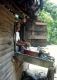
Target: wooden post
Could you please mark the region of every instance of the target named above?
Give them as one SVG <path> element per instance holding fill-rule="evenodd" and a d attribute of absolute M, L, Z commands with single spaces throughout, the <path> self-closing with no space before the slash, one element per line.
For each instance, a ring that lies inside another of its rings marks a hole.
<path fill-rule="evenodd" d="M 54 67 L 48 69 L 48 75 L 47 73 L 48 80 L 54 80 Z"/>

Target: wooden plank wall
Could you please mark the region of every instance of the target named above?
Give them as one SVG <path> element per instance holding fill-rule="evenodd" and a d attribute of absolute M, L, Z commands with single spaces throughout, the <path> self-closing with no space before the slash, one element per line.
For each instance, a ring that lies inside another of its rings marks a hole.
<path fill-rule="evenodd" d="M 15 80 L 19 80 L 19 75 L 20 73 L 19 70 L 16 71 L 18 71 L 16 74 L 16 72 L 15 66 L 18 65 L 17 66 L 19 69 L 19 65 L 16 64 L 18 64 L 20 63 L 19 62 L 17 63 L 18 62 L 14 62 L 13 64 L 12 57 L 14 53 L 14 45 L 13 38 L 14 26 L 14 22 L 15 20 L 13 14 L 7 9 L 2 5 L 0 5 L 0 80 Z M 20 71 L 22 69 L 21 67 Z M 17 78 L 18 76 L 18 79 Z M 19 74 L 18 74 L 18 73 L 19 73 Z"/>

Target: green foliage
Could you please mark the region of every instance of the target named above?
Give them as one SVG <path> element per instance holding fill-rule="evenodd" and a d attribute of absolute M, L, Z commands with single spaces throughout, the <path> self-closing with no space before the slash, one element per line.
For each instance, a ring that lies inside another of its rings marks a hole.
<path fill-rule="evenodd" d="M 53 4 L 48 2 L 48 0 L 46 0 L 44 1 L 45 5 L 44 3 L 44 9 L 43 10 L 39 12 L 39 17 L 43 22 L 47 23 L 47 39 L 48 43 L 53 44 L 57 44 L 57 6 Z"/>

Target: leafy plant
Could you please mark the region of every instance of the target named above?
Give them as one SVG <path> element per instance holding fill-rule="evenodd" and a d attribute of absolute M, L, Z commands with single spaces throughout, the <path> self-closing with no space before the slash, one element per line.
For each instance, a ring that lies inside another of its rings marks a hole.
<path fill-rule="evenodd" d="M 44 1 L 44 6 L 43 10 L 39 12 L 39 14 L 38 18 L 39 18 L 44 22 L 47 24 L 47 39 L 48 43 L 53 44 L 57 44 L 57 6 L 51 3 L 47 0 Z"/>

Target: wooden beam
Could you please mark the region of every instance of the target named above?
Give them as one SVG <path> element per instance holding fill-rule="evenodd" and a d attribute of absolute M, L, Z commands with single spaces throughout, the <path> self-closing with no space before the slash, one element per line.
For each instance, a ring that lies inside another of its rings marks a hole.
<path fill-rule="evenodd" d="M 27 55 L 20 53 L 16 52 L 16 53 L 18 56 L 18 58 L 26 62 L 36 65 L 48 68 L 53 67 L 55 66 L 53 66 L 54 62 L 52 61 L 45 60 L 38 57 L 34 57 L 29 55 Z"/>

